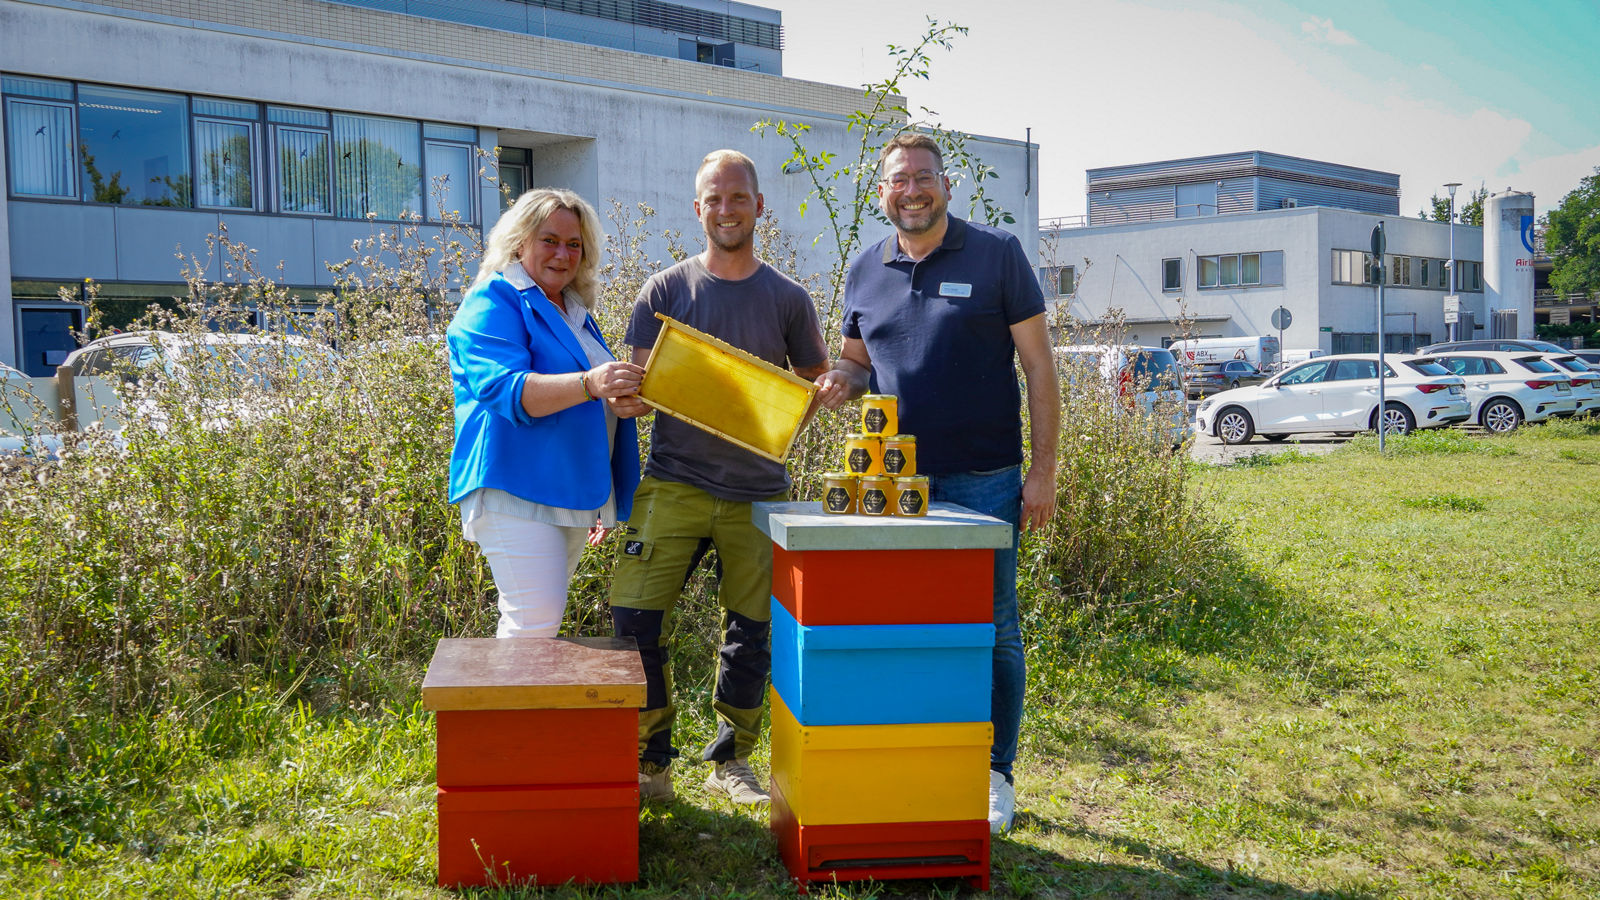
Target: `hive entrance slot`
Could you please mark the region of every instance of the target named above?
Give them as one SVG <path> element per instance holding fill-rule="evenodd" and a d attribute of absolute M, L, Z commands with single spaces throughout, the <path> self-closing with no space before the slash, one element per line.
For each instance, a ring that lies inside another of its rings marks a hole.
<path fill-rule="evenodd" d="M 945 855 L 941 856 L 919 856 L 832 860 L 825 860 L 818 865 L 817 869 L 839 869 L 898 866 L 938 866 L 967 864 L 976 862 L 965 855 Z"/>

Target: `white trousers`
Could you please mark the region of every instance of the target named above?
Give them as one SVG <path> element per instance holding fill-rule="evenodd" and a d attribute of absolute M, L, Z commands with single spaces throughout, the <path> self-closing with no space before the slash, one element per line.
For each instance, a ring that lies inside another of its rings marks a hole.
<path fill-rule="evenodd" d="M 489 564 L 499 597 L 500 616 L 497 631 L 497 638 L 556 636 L 563 618 L 569 584 L 581 558 L 588 529 L 553 525 L 485 510 L 473 524 L 473 535 Z"/>

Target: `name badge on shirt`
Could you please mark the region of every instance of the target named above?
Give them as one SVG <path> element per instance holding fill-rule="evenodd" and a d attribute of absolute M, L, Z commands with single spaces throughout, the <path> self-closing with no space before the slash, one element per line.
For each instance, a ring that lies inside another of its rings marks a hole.
<path fill-rule="evenodd" d="M 970 298 L 972 294 L 972 286 L 966 283 L 944 282 L 940 285 L 940 296 L 956 298 Z"/>

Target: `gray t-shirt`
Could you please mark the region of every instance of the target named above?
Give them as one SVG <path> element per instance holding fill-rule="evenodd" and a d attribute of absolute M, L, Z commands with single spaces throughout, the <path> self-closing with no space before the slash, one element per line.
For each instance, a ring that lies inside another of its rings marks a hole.
<path fill-rule="evenodd" d="M 765 263 L 749 279 L 731 281 L 716 277 L 695 255 L 651 277 L 640 290 L 624 341 L 637 349 L 653 346 L 660 329 L 658 312 L 726 342 L 781 368 L 805 368 L 823 364 L 828 359 L 814 307 L 806 289 Z M 644 474 L 694 486 L 722 499 L 741 502 L 764 499 L 787 489 L 790 484 L 784 466 L 670 416 L 658 413 L 654 418 L 652 444 Z"/>

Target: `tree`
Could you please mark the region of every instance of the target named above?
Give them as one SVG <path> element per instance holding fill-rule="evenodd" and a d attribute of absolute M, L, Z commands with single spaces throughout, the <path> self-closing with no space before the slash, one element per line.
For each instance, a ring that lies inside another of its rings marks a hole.
<path fill-rule="evenodd" d="M 1600 167 L 1596 167 L 1595 173 L 1583 179 L 1577 188 L 1565 196 L 1558 207 L 1546 215 L 1546 249 L 1555 260 L 1550 279 L 1551 287 L 1560 294 L 1576 294 L 1600 291 Z"/>
<path fill-rule="evenodd" d="M 1480 183 L 1480 188 L 1470 194 L 1468 201 L 1460 207 L 1459 216 L 1459 221 L 1463 224 L 1481 228 L 1483 224 L 1483 205 L 1488 196 L 1488 191 Z"/>
<path fill-rule="evenodd" d="M 1424 207 L 1419 213 L 1420 219 L 1438 222 L 1450 222 L 1450 198 L 1434 194 L 1430 199 L 1428 207 Z"/>

